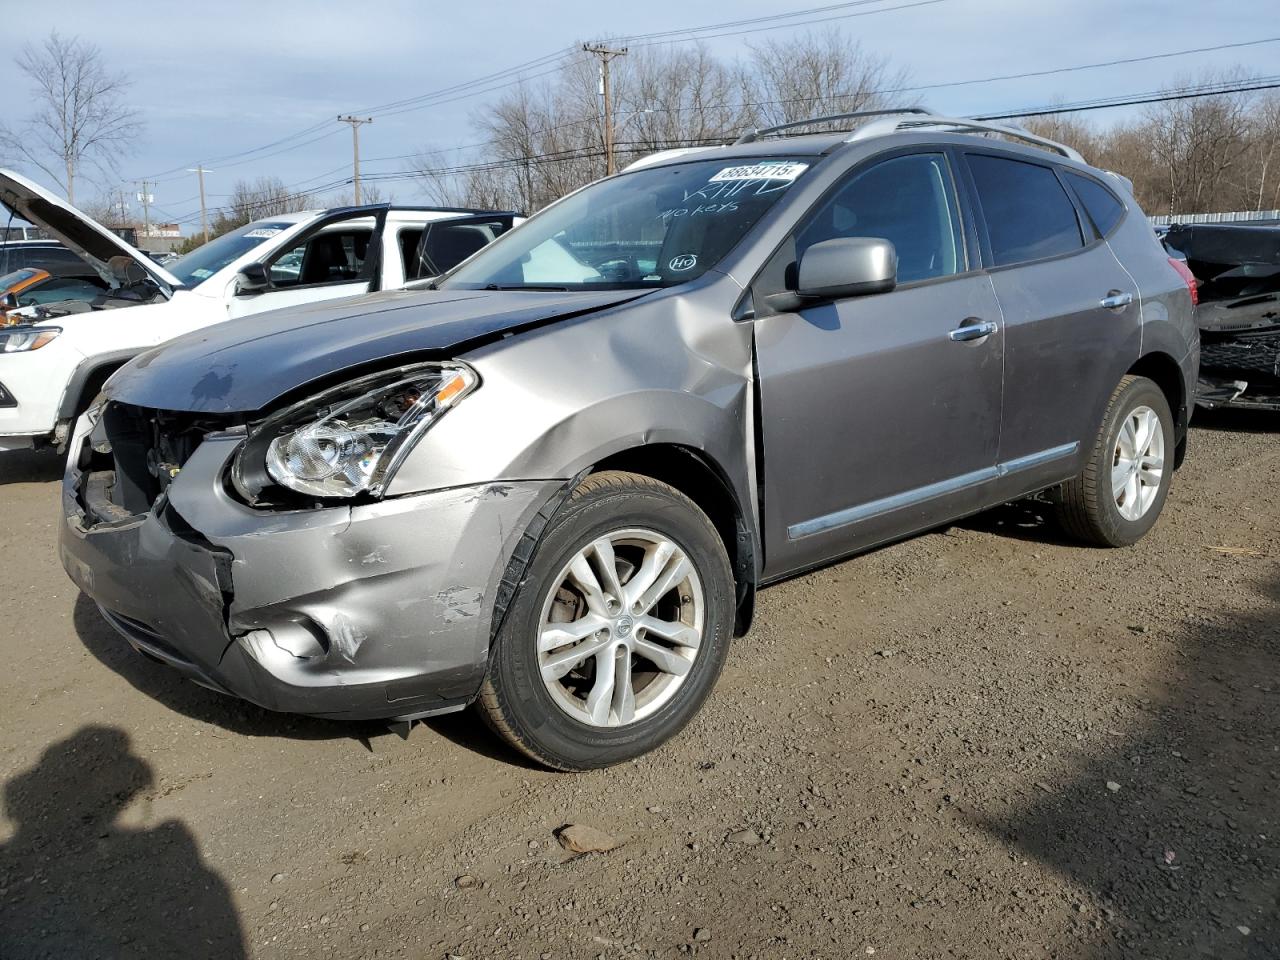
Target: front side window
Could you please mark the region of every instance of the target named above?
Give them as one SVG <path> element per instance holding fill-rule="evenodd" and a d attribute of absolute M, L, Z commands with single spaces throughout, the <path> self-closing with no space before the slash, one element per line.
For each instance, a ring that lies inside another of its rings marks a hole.
<path fill-rule="evenodd" d="M 325 230 L 281 252 L 268 265 L 273 287 L 284 287 L 353 282 L 359 279 L 367 256 L 373 228 L 361 226 L 344 227 L 337 229 Z"/>
<path fill-rule="evenodd" d="M 638 170 L 598 182 L 559 202 L 479 252 L 442 283 L 445 288 L 639 289 L 672 286 L 697 278 L 720 261 L 811 166 L 808 158 L 765 158 L 704 160 Z"/>
<path fill-rule="evenodd" d="M 860 237 L 887 239 L 893 243 L 898 257 L 898 284 L 957 274 L 964 269 L 963 241 L 952 182 L 944 155 L 938 154 L 906 155 L 881 162 L 854 175 L 836 194 L 819 206 L 796 236 L 797 258 L 812 244 L 835 238 Z"/>
<path fill-rule="evenodd" d="M 986 224 L 994 265 L 999 266 L 1042 259 L 1072 252 L 1083 247 L 1083 238 L 1074 206 L 1051 167 L 1009 158 L 973 154 L 966 157 L 974 180 Z"/>

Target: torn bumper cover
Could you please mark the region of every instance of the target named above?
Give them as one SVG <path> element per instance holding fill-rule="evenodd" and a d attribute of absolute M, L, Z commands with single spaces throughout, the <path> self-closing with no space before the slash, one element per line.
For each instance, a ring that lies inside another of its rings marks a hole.
<path fill-rule="evenodd" d="M 134 648 L 175 668 L 197 682 L 273 710 L 352 719 L 415 717 L 461 708 L 475 696 L 485 670 L 496 586 L 526 525 L 563 485 L 559 480 L 492 484 L 413 495 L 369 504 L 283 512 L 256 511 L 234 500 L 223 486 L 224 469 L 243 438 L 229 434 L 208 434 L 149 512 L 136 516 L 110 502 L 111 473 L 82 471 L 75 465 L 89 428 L 81 418 L 64 478 L 60 557 L 68 574 Z"/>

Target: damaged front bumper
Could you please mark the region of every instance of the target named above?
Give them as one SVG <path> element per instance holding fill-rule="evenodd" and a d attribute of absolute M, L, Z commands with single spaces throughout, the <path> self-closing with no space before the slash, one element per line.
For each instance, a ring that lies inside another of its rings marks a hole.
<path fill-rule="evenodd" d="M 560 480 L 497 483 L 406 496 L 368 504 L 283 512 L 254 510 L 230 497 L 223 483 L 226 466 L 243 438 L 233 434 L 208 434 L 148 513 L 131 516 L 106 496 L 110 475 L 79 470 L 77 456 L 91 428 L 86 416 L 77 426 L 64 479 L 60 555 L 65 570 L 133 647 L 205 685 L 273 710 L 342 718 L 410 718 L 459 709 L 474 699 L 485 671 L 496 587 L 528 522 L 564 487 Z"/>

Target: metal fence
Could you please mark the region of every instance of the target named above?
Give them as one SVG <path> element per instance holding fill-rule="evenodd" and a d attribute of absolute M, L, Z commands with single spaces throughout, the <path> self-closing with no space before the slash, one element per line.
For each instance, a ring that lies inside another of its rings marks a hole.
<path fill-rule="evenodd" d="M 1246 211 L 1155 216 L 1147 217 L 1153 226 L 1167 226 L 1173 224 L 1210 224 L 1233 223 L 1271 223 L 1280 222 L 1280 208 L 1271 210 Z"/>

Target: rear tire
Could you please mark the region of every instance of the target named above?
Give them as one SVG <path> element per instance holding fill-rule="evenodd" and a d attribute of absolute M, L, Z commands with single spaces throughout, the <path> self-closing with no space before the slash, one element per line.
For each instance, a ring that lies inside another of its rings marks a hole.
<path fill-rule="evenodd" d="M 1060 522 L 1067 534 L 1093 545 L 1115 547 L 1132 545 L 1153 527 L 1164 505 L 1171 481 L 1175 455 L 1173 418 L 1164 392 L 1151 379 L 1127 374 L 1114 390 L 1084 472 L 1059 487 L 1054 497 Z"/>
<path fill-rule="evenodd" d="M 497 634 L 477 704 L 490 727 L 511 745 L 541 764 L 560 770 L 582 770 L 613 765 L 651 751 L 681 730 L 703 705 L 725 662 L 734 623 L 734 581 L 728 557 L 715 526 L 693 502 L 672 487 L 644 475 L 604 471 L 585 478 L 552 519 L 537 544 Z"/>

